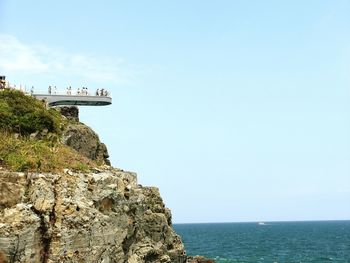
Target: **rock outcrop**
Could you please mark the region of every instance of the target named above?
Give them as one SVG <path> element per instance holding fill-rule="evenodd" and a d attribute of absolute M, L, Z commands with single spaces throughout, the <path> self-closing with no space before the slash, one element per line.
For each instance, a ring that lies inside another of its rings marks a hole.
<path fill-rule="evenodd" d="M 184 247 L 178 235 L 173 231 L 170 211 L 164 205 L 157 188 L 137 185 L 136 174 L 105 166 L 88 173 L 77 173 L 67 170 L 59 174 L 17 173 L 0 169 L 0 262 L 115 262 L 119 263 L 160 262 L 171 262 L 178 263 L 187 262 Z"/>
<path fill-rule="evenodd" d="M 72 120 L 78 122 L 79 122 L 79 111 L 78 107 L 74 106 L 62 106 L 57 108 L 61 114 L 67 118 L 67 119 Z"/>
<path fill-rule="evenodd" d="M 87 157 L 92 160 L 105 164 L 110 165 L 109 156 L 108 151 L 106 145 L 99 140 L 99 136 L 89 127 L 82 123 L 78 122 L 71 122 L 65 129 L 63 133 L 62 140 L 63 143 L 77 151 L 81 154 Z"/>

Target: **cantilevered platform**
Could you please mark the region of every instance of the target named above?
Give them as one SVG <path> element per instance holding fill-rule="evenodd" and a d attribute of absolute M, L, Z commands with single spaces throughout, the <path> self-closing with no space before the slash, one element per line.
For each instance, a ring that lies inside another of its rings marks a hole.
<path fill-rule="evenodd" d="M 33 94 L 33 96 L 39 100 L 45 100 L 48 104 L 50 107 L 61 106 L 68 106 L 72 105 L 81 106 L 103 106 L 112 104 L 112 98 L 107 96 L 101 96 L 79 95 L 63 95 L 57 94 L 53 95 L 43 94 Z"/>

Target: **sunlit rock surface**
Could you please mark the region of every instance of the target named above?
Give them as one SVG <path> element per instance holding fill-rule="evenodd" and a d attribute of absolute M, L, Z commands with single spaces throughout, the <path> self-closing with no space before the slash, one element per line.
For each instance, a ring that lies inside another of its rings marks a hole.
<path fill-rule="evenodd" d="M 179 237 L 173 230 L 171 220 L 171 213 L 164 205 L 157 188 L 151 187 L 143 187 L 137 184 L 136 174 L 105 166 L 88 173 L 76 173 L 66 169 L 61 174 L 17 173 L 0 170 L 0 261 L 5 262 L 126 262 L 132 263 L 143 262 L 186 262 L 184 247 Z"/>

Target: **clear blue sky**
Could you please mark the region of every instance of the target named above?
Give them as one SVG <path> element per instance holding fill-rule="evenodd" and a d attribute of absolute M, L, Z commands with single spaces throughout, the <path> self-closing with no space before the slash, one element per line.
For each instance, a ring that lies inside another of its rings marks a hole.
<path fill-rule="evenodd" d="M 107 145 L 113 166 L 137 172 L 140 184 L 159 187 L 165 203 L 172 211 L 174 222 L 205 222 L 297 220 L 350 219 L 350 0 L 237 1 L 193 1 L 20 1 L 0 0 L 0 72 L 14 83 L 46 90 L 48 85 L 55 85 L 63 91 L 68 84 L 74 87 L 105 88 L 112 92 L 114 105 L 108 107 L 80 108 L 81 120 L 96 130 Z"/>

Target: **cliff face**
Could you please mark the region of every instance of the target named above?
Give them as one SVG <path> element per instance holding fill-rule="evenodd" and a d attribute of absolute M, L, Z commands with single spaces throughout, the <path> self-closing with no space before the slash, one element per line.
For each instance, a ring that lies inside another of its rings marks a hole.
<path fill-rule="evenodd" d="M 104 143 L 101 143 L 97 134 L 90 128 L 84 124 L 76 122 L 78 123 L 72 123 L 68 125 L 65 129 L 63 133 L 62 140 L 63 143 L 77 151 L 81 154 L 90 159 L 105 164 L 110 165 L 109 156 L 107 149 Z"/>
<path fill-rule="evenodd" d="M 110 165 L 109 156 L 108 151 L 106 145 L 99 140 L 99 136 L 89 127 L 84 124 L 79 122 L 79 110 L 76 106 L 64 107 L 59 107 L 58 109 L 61 114 L 71 121 L 69 125 L 64 129 L 62 139 L 62 143 L 63 143 L 77 151 L 81 154 L 90 159 L 105 164 Z"/>
<path fill-rule="evenodd" d="M 157 188 L 151 187 L 143 187 L 137 184 L 136 174 L 105 166 L 88 173 L 77 173 L 67 170 L 61 174 L 17 173 L 0 170 L 0 257 L 6 258 L 7 262 L 125 262 L 133 263 L 142 262 L 186 262 L 186 257 L 183 245 L 179 237 L 173 230 L 171 224 L 171 215 L 169 209 L 165 208 Z"/>

